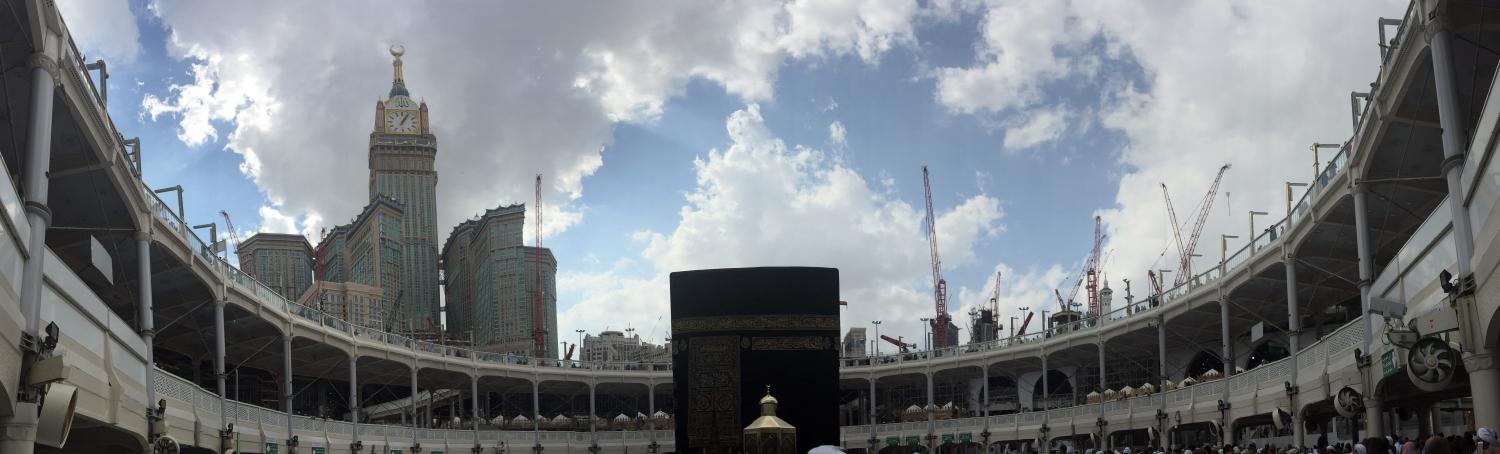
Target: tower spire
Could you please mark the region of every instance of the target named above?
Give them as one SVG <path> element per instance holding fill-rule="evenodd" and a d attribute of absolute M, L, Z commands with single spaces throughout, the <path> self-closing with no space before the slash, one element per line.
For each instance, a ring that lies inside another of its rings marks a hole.
<path fill-rule="evenodd" d="M 401 96 L 409 96 L 409 93 L 405 86 L 404 82 L 401 57 L 405 54 L 405 49 L 403 45 L 394 45 L 389 48 L 389 53 L 394 57 L 393 64 L 393 78 L 392 87 L 389 93 L 390 97 Z"/>

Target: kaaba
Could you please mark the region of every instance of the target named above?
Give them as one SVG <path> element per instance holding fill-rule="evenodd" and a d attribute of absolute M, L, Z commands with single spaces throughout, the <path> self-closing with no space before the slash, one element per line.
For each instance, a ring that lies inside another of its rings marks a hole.
<path fill-rule="evenodd" d="M 742 453 L 742 430 L 760 415 L 759 400 L 766 395 L 768 387 L 780 402 L 778 415 L 796 428 L 797 452 L 806 452 L 819 445 L 839 445 L 838 418 L 839 286 L 837 269 L 808 267 L 763 267 L 674 272 L 670 276 L 673 377 L 678 412 L 675 422 L 676 451 L 682 453 Z"/>

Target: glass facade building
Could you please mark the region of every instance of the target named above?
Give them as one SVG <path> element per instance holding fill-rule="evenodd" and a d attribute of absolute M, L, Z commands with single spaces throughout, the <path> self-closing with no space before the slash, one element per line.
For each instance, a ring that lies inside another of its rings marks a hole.
<path fill-rule="evenodd" d="M 531 309 L 536 290 L 540 292 L 543 302 L 541 326 L 546 332 L 546 350 L 536 356 L 555 357 L 558 339 L 556 317 L 555 259 L 549 250 L 524 246 L 525 206 L 517 204 L 492 209 L 454 228 L 443 248 L 443 259 L 449 333 L 460 338 L 471 336 L 475 347 L 489 351 L 531 354 L 533 332 L 537 326 Z M 537 288 L 538 276 L 541 286 Z"/>
<path fill-rule="evenodd" d="M 313 278 L 314 255 L 311 247 L 306 238 L 298 234 L 257 233 L 240 242 L 236 248 L 241 270 L 264 283 L 287 300 L 296 300 L 311 285 Z"/>

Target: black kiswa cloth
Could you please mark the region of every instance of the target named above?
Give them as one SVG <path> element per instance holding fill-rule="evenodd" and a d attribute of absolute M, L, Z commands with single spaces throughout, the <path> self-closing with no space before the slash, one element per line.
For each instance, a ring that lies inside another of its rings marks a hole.
<path fill-rule="evenodd" d="M 742 451 L 742 430 L 761 414 L 758 402 L 766 393 L 767 385 L 779 401 L 778 416 L 797 428 L 797 452 L 806 452 L 819 445 L 839 445 L 838 411 L 839 297 L 837 269 L 805 267 L 764 267 L 673 272 L 670 277 L 676 448 L 681 453 L 726 453 Z"/>

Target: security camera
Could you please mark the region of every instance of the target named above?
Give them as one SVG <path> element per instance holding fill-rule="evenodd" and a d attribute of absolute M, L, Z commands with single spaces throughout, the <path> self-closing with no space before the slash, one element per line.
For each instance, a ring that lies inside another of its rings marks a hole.
<path fill-rule="evenodd" d="M 74 416 L 77 397 L 77 388 L 69 384 L 58 382 L 47 385 L 43 392 L 41 410 L 37 424 L 36 443 L 46 446 L 60 449 L 64 447 L 71 429 Z"/>

